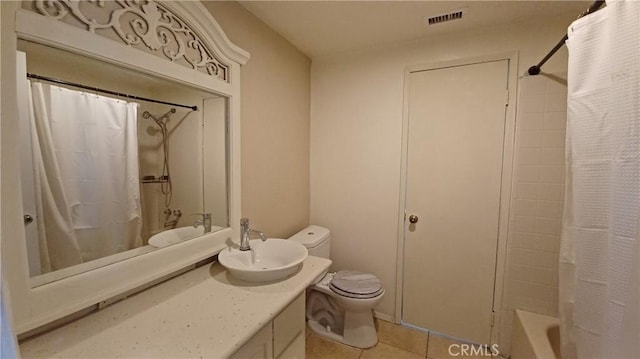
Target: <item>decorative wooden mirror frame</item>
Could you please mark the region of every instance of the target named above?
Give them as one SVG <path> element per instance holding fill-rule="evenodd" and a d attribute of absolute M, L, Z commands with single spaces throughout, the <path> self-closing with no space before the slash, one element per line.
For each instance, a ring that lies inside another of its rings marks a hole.
<path fill-rule="evenodd" d="M 83 14 L 77 2 L 69 0 L 37 1 L 26 3 L 10 1 L 0 3 L 1 48 L 0 61 L 1 69 L 0 198 L 0 234 L 4 291 L 9 293 L 16 334 L 21 334 L 159 279 L 213 255 L 225 247 L 228 238 L 239 238 L 240 196 L 240 68 L 249 58 L 249 54 L 231 43 L 215 20 L 201 3 L 193 1 L 176 1 L 158 2 L 151 0 L 139 4 L 125 0 L 104 2 L 112 7 L 116 5 L 121 9 L 105 8 L 107 22 L 94 21 L 94 15 Z M 187 85 L 227 97 L 229 125 L 228 143 L 229 209 L 231 227 L 178 244 L 82 273 L 34 288 L 30 284 L 22 212 L 19 153 L 18 111 L 16 92 L 16 55 L 18 38 L 58 48 Z M 123 29 L 121 16 L 129 16 L 128 22 Z M 102 2 L 92 2 L 99 7 Z"/>

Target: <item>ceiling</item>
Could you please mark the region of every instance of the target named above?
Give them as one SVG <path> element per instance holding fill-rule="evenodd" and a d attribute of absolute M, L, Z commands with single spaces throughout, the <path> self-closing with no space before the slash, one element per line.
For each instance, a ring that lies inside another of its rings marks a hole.
<path fill-rule="evenodd" d="M 571 19 L 576 17 L 590 5 L 592 1 L 552 1 L 548 0 L 534 1 L 409 1 L 397 0 L 395 1 L 240 1 L 240 4 L 288 40 L 309 57 L 325 56 L 356 49 L 361 49 L 379 46 L 486 26 L 559 16 Z M 424 18 L 460 9 L 465 9 L 463 19 L 427 26 Z"/>

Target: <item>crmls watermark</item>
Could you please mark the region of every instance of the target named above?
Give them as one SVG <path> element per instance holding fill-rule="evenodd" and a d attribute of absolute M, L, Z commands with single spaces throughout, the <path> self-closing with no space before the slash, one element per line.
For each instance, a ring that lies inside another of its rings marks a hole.
<path fill-rule="evenodd" d="M 456 357 L 475 356 L 488 356 L 486 357 L 497 356 L 499 353 L 499 344 L 494 344 L 490 346 L 477 345 L 465 344 L 451 344 L 448 348 L 448 352 L 450 356 Z"/>

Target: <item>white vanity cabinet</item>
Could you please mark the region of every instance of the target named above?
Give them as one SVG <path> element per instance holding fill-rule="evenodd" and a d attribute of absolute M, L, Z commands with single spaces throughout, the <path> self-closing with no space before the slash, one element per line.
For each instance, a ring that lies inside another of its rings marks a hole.
<path fill-rule="evenodd" d="M 239 350 L 231 356 L 232 359 L 280 359 L 305 358 L 305 293 L 303 292 L 291 303 L 272 321 L 263 328 Z"/>
<path fill-rule="evenodd" d="M 300 358 L 304 358 L 305 354 L 305 292 L 303 291 L 300 295 L 281 312 L 272 322 L 273 334 L 273 348 L 274 358 L 279 359 Z"/>
<path fill-rule="evenodd" d="M 231 356 L 231 359 L 273 359 L 273 332 L 271 323 L 270 323 L 264 327 L 243 346 Z"/>

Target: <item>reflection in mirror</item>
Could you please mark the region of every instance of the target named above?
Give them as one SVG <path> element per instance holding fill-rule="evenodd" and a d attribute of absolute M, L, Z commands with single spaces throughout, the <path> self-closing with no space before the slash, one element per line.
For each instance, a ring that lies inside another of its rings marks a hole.
<path fill-rule="evenodd" d="M 142 254 L 201 235 L 210 227 L 212 232 L 228 226 L 227 116 L 228 98 L 168 80 L 139 73 L 97 60 L 20 39 L 18 60 L 22 59 L 23 76 L 18 76 L 20 117 L 23 202 L 30 275 L 35 286 Z M 171 105 L 118 96 L 34 78 L 27 79 L 26 73 L 171 103 Z M 198 106 L 196 111 L 179 105 Z"/>

